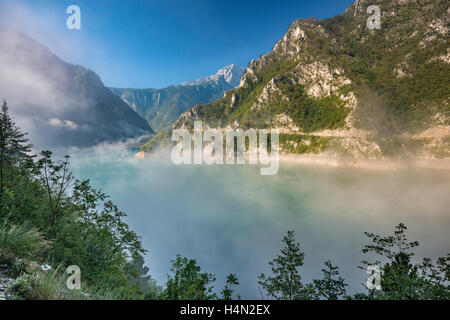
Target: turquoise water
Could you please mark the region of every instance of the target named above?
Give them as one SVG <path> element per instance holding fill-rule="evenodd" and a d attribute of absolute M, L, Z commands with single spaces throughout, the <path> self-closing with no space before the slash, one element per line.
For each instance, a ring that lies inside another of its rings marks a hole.
<path fill-rule="evenodd" d="M 259 176 L 259 166 L 175 166 L 158 159 L 139 160 L 132 158 L 132 152 L 112 148 L 72 154 L 73 171 L 78 177 L 91 179 L 92 183 L 110 195 L 116 204 L 128 214 L 127 221 L 134 230 L 142 236 L 144 247 L 149 251 L 145 259 L 152 275 L 161 285 L 165 282 L 171 259 L 178 253 L 197 260 L 204 270 L 217 274 L 217 286 L 221 291 L 225 275 L 236 272 L 241 283 L 237 290 L 244 298 L 260 298 L 257 282 L 257 275 L 269 272 L 267 263 L 278 253 L 283 235 L 293 229 L 306 255 L 302 274 L 305 282 L 320 277 L 323 262 L 331 259 L 349 283 L 351 292 L 362 291 L 366 274 L 357 268 L 363 257 L 361 250 L 366 242 L 363 232 L 390 233 L 394 225 L 404 221 L 409 228 L 410 238 L 419 241 L 418 257 L 443 255 L 450 251 L 450 173 L 430 170 L 372 171 L 281 164 L 277 176 Z"/>

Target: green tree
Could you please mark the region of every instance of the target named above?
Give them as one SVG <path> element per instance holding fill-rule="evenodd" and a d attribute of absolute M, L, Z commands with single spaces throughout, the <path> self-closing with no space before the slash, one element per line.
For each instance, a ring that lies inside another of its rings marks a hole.
<path fill-rule="evenodd" d="M 148 273 L 150 269 L 145 265 L 145 261 L 143 256 L 139 254 L 134 256 L 131 260 L 128 265 L 130 277 L 130 283 L 133 285 L 138 285 L 143 293 L 145 294 L 149 293 L 151 289 L 150 285 L 151 277 Z"/>
<path fill-rule="evenodd" d="M 122 282 L 129 282 L 129 277 L 124 274 L 129 258 L 144 254 L 146 250 L 142 247 L 141 239 L 122 219 L 127 215 L 114 204 L 106 194 L 93 188 L 88 180 L 82 181 L 75 180 L 70 200 L 72 216 L 70 218 L 71 223 L 61 225 L 70 229 L 60 231 L 65 238 L 58 242 L 62 245 L 54 255 L 59 259 L 69 259 L 76 260 L 85 268 L 84 277 L 94 281 L 104 278 L 115 283 L 118 278 Z M 66 246 L 77 247 L 67 252 Z M 70 236 L 73 242 L 63 241 Z M 72 256 L 72 251 L 77 254 Z"/>
<path fill-rule="evenodd" d="M 324 263 L 327 268 L 323 269 L 322 268 L 323 278 L 318 280 L 313 280 L 318 296 L 328 300 L 337 300 L 346 296 L 346 288 L 348 285 L 343 278 L 339 276 L 340 274 L 337 266 L 333 266 L 329 260 Z"/>
<path fill-rule="evenodd" d="M 73 185 L 74 177 L 73 177 L 69 167 L 69 161 L 70 157 L 67 154 L 61 163 L 57 163 L 52 160 L 52 151 L 41 151 L 41 158 L 37 161 L 36 174 L 39 181 L 44 188 L 49 210 L 48 226 L 49 230 L 48 235 L 48 239 L 52 239 L 55 235 L 55 230 L 58 220 L 65 210 L 64 207 L 67 206 L 68 196 L 68 192 Z"/>
<path fill-rule="evenodd" d="M 151 277 L 150 278 L 148 282 L 149 290 L 145 295 L 145 300 L 160 300 L 164 297 L 162 295 L 164 290 L 163 289 L 162 287 L 158 285 L 156 280 Z"/>
<path fill-rule="evenodd" d="M 264 274 L 260 274 L 258 282 L 260 285 L 270 297 L 281 300 L 288 300 L 311 299 L 315 298 L 315 294 L 313 286 L 309 284 L 305 285 L 302 281 L 299 269 L 303 264 L 304 254 L 300 249 L 300 244 L 295 242 L 294 231 L 288 231 L 286 236 L 282 240 L 285 246 L 281 250 L 281 254 L 279 255 L 269 263 L 273 276 L 267 276 Z"/>
<path fill-rule="evenodd" d="M 439 257 L 436 262 L 436 265 L 434 265 L 431 258 L 424 258 L 421 264 L 419 264 L 418 268 L 420 276 L 424 279 L 424 289 L 422 294 L 425 299 L 429 299 L 450 300 L 450 254 L 448 254 L 444 257 Z"/>
<path fill-rule="evenodd" d="M 0 218 L 4 218 L 3 209 L 5 189 L 9 187 L 12 180 L 16 179 L 20 176 L 19 169 L 29 169 L 32 157 L 30 156 L 32 146 L 29 144 L 25 133 L 22 133 L 10 116 L 9 113 L 9 108 L 5 100 L 0 111 Z"/>
<path fill-rule="evenodd" d="M 365 246 L 362 250 L 364 254 L 372 254 L 382 259 L 383 261 L 378 260 L 370 262 L 366 260 L 362 261 L 361 269 L 371 265 L 376 265 L 380 266 L 381 275 L 381 290 L 370 289 L 364 298 L 405 300 L 422 299 L 450 299 L 448 283 L 449 267 L 449 257 L 445 257 L 439 258 L 436 267 L 429 258 L 425 258 L 422 263 L 416 264 L 412 262 L 412 258 L 415 254 L 412 250 L 420 244 L 416 241 L 409 241 L 406 236 L 407 227 L 401 222 L 395 229 L 393 235 L 384 237 L 371 233 L 365 233 L 373 243 Z M 364 297 L 364 294 L 358 294 L 358 297 Z"/>
<path fill-rule="evenodd" d="M 232 300 L 233 294 L 234 293 L 233 286 L 235 286 L 239 285 L 239 282 L 237 277 L 235 274 L 231 274 L 227 276 L 227 277 L 225 286 L 221 293 L 222 295 L 222 299 L 225 300 Z M 236 299 L 240 299 L 240 297 L 241 296 L 237 295 Z"/>
<path fill-rule="evenodd" d="M 213 291 L 213 287 L 212 283 L 216 280 L 215 275 L 211 273 L 205 273 L 201 272 L 201 268 L 197 264 L 196 260 L 177 255 L 176 259 L 172 261 L 171 274 L 168 275 L 168 279 L 166 284 L 166 288 L 163 293 L 163 298 L 170 300 L 208 300 L 217 298 L 216 294 Z"/>

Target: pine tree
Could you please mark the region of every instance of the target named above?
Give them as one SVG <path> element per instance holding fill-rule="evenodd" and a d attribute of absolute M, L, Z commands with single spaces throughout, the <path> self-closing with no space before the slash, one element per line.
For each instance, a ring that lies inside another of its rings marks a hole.
<path fill-rule="evenodd" d="M 313 280 L 318 295 L 323 298 L 329 300 L 337 300 L 341 298 L 345 297 L 346 293 L 345 287 L 348 286 L 344 279 L 341 277 L 339 275 L 338 267 L 332 265 L 332 264 L 329 260 L 324 263 L 327 268 L 323 269 L 322 268 L 323 278 L 319 280 Z"/>
<path fill-rule="evenodd" d="M 32 146 L 28 144 L 28 140 L 25 133 L 22 133 L 11 118 L 9 114 L 9 109 L 6 101 L 4 101 L 0 111 L 0 203 L 3 204 L 3 198 L 8 182 L 17 178 L 20 170 L 25 168 L 29 168 L 30 161 L 32 158 L 30 155 Z M 2 205 L 0 205 L 0 217 L 2 217 Z"/>

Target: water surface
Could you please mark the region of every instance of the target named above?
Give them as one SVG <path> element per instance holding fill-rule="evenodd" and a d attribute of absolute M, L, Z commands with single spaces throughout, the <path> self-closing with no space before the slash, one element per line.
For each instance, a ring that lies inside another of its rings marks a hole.
<path fill-rule="evenodd" d="M 293 229 L 306 255 L 302 273 L 305 282 L 320 277 L 324 261 L 331 259 L 349 283 L 351 292 L 361 291 L 366 274 L 357 268 L 363 257 L 361 249 L 367 242 L 363 232 L 367 231 L 384 234 L 390 233 L 396 224 L 403 222 L 407 224 L 410 238 L 419 241 L 418 257 L 439 257 L 450 251 L 450 173 L 430 170 L 374 171 L 355 169 L 312 167 L 282 163 L 277 176 L 259 176 L 259 166 L 174 166 L 158 159 L 134 160 L 131 152 L 112 148 L 72 154 L 73 170 L 78 177 L 91 179 L 93 184 L 111 196 L 114 202 L 129 215 L 126 220 L 135 231 L 142 236 L 144 247 L 149 251 L 145 259 L 152 275 L 161 285 L 165 282 L 170 263 L 177 253 L 197 260 L 203 270 L 217 274 L 217 286 L 220 292 L 227 274 L 236 273 L 240 281 L 237 291 L 245 298 L 260 298 L 257 282 L 257 275 L 270 271 L 267 264 L 279 251 L 283 234 Z"/>

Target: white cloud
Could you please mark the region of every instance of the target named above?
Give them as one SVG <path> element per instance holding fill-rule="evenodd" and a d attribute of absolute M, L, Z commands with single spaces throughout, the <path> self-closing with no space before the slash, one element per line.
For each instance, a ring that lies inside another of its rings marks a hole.
<path fill-rule="evenodd" d="M 72 129 L 73 130 L 78 128 L 79 126 L 75 123 L 73 121 L 67 120 L 61 120 L 57 118 L 52 118 L 49 120 L 49 124 L 52 126 L 56 127 Z"/>

